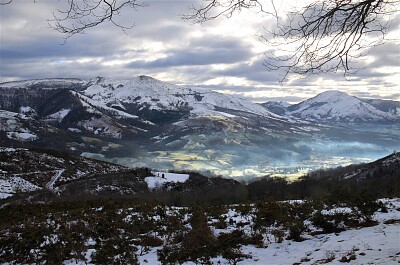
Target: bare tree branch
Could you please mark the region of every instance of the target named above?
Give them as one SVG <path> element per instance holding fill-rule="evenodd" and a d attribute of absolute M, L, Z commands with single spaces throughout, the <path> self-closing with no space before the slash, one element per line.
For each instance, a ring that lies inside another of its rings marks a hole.
<path fill-rule="evenodd" d="M 196 23 L 203 23 L 208 21 L 213 20 L 221 16 L 224 16 L 228 18 L 232 17 L 236 13 L 240 13 L 242 10 L 247 9 L 257 10 L 260 12 L 271 14 L 266 9 L 265 11 L 261 2 L 257 0 L 205 0 L 203 5 L 200 7 L 191 6 L 191 10 L 193 11 L 192 14 L 182 15 L 182 18 L 186 20 L 190 20 Z"/>
<path fill-rule="evenodd" d="M 117 27 L 124 31 L 133 27 L 134 23 L 127 25 L 120 24 L 115 18 L 120 15 L 122 10 L 128 8 L 135 9 L 138 7 L 143 7 L 147 5 L 144 3 L 139 3 L 135 0 L 123 0 L 125 1 L 117 0 L 68 0 L 68 10 L 59 10 L 53 13 L 53 19 L 49 20 L 50 27 L 63 34 L 66 39 L 76 34 L 85 32 L 86 30 L 97 26 L 105 22 L 110 22 Z"/>
<path fill-rule="evenodd" d="M 342 72 L 345 76 L 358 68 L 352 68 L 355 59 L 360 57 L 367 48 L 384 43 L 386 34 L 390 27 L 390 19 L 394 14 L 399 13 L 399 0 L 317 0 L 288 13 L 283 20 L 276 10 L 273 0 L 269 0 L 274 10 L 268 12 L 262 9 L 267 0 L 204 0 L 202 6 L 195 8 L 193 13 L 183 17 L 199 24 L 222 16 L 230 17 L 244 9 L 252 9 L 259 8 L 265 13 L 272 15 L 277 21 L 276 30 L 268 32 L 261 39 L 267 46 L 276 48 L 272 54 L 266 54 L 267 58 L 264 64 L 268 70 L 283 70 L 282 81 L 287 79 L 288 75 L 295 74 L 303 76 L 325 72 Z"/>
<path fill-rule="evenodd" d="M 65 0 L 65 7 L 66 8 L 60 9 L 53 13 L 53 18 L 48 20 L 50 27 L 65 35 L 64 39 L 66 40 L 72 36 L 79 33 L 83 33 L 88 29 L 95 27 L 106 22 L 110 22 L 117 27 L 124 31 L 134 27 L 134 23 L 126 25 L 119 23 L 117 19 L 122 13 L 124 11 L 135 10 L 139 7 L 144 7 L 148 4 L 141 2 L 139 4 L 138 0 Z M 11 4 L 14 0 L 0 0 L 0 5 L 6 5 Z"/>
<path fill-rule="evenodd" d="M 0 0 L 0 5 L 5 5 L 9 4 L 14 0 Z"/>

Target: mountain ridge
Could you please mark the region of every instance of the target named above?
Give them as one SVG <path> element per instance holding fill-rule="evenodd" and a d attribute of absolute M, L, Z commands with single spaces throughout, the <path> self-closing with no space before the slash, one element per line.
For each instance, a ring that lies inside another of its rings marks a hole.
<path fill-rule="evenodd" d="M 305 160 L 313 169 L 321 157 L 328 159 L 330 164 L 336 164 L 337 157 L 352 156 L 346 162 L 353 162 L 353 156 L 360 161 L 364 159 L 366 151 L 368 158 L 376 157 L 376 153 L 382 154 L 398 145 L 398 131 L 395 124 L 390 130 L 372 132 L 318 121 L 310 121 L 302 118 L 285 116 L 274 114 L 260 105 L 238 97 L 205 90 L 169 84 L 147 76 L 141 76 L 128 80 L 116 80 L 99 77 L 86 81 L 73 79 L 37 80 L 0 84 L 0 145 L 8 147 L 44 147 L 91 157 L 95 157 L 129 166 L 146 166 L 163 169 L 191 170 L 196 171 L 203 170 L 215 174 L 240 176 L 250 171 L 257 175 L 268 174 L 278 165 L 288 165 L 282 172 L 291 172 L 293 166 L 296 171 L 301 170 L 297 163 Z M 329 150 L 324 146 L 333 146 Z M 356 147 L 348 149 L 347 145 Z"/>
<path fill-rule="evenodd" d="M 400 116 L 397 116 L 397 109 L 393 109 L 397 102 L 393 101 L 389 102 L 371 99 L 362 99 L 349 95 L 343 91 L 329 90 L 316 95 L 316 96 L 293 105 L 287 105 L 281 102 L 272 101 L 260 104 L 269 110 L 278 113 L 283 116 L 298 118 L 312 121 L 325 122 L 372 122 L 387 121 L 391 122 L 400 119 Z M 399 103 L 399 110 L 400 108 L 400 101 Z"/>

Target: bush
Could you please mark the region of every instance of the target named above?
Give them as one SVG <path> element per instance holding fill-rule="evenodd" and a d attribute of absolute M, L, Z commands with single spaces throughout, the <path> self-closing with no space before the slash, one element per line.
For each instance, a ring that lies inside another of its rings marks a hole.
<path fill-rule="evenodd" d="M 304 241 L 304 237 L 303 239 L 302 234 L 306 229 L 306 226 L 305 226 L 303 221 L 301 220 L 297 220 L 288 225 L 289 232 L 289 234 L 287 238 L 287 239 L 297 241 L 295 242 L 299 242 Z"/>
<path fill-rule="evenodd" d="M 316 212 L 311 219 L 313 225 L 317 227 L 317 228 L 321 228 L 323 233 L 335 233 L 340 232 L 344 230 L 343 228 L 339 227 L 340 223 L 344 220 L 346 220 L 346 216 L 348 216 L 348 215 L 341 213 L 337 213 L 333 215 L 324 215 L 319 212 Z"/>

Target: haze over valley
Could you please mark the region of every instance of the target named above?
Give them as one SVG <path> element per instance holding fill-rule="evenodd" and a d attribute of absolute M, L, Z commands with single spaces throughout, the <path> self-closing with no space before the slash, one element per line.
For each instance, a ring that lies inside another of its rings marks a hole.
<path fill-rule="evenodd" d="M 311 170 L 347 165 L 353 163 L 370 162 L 400 149 L 400 102 L 358 98 L 339 91 L 330 90 L 294 105 L 283 102 L 268 102 L 259 104 L 237 96 L 219 93 L 206 88 L 178 86 L 146 76 L 140 76 L 126 80 L 117 80 L 99 77 L 85 81 L 78 79 L 42 79 L 10 82 L 0 84 L 0 137 L 2 146 L 49 148 L 107 161 L 130 167 L 148 167 L 163 170 L 187 170 L 236 178 L 272 175 L 295 179 Z"/>

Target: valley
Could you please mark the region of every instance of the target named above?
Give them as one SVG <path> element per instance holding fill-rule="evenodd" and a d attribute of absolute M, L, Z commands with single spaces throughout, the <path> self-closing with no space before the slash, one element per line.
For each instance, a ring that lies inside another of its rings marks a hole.
<path fill-rule="evenodd" d="M 166 83 L 147 76 L 140 76 L 129 80 L 114 80 L 100 77 L 85 81 L 74 79 L 48 79 L 20 81 L 0 84 L 0 145 L 6 147 L 26 147 L 49 148 L 115 163 L 130 167 L 149 167 L 164 170 L 182 170 L 199 171 L 207 175 L 219 175 L 236 178 L 251 178 L 257 176 L 284 176 L 294 179 L 312 170 L 372 161 L 400 149 L 400 125 L 396 102 L 362 100 L 338 91 L 326 92 L 296 105 L 276 102 L 257 104 L 245 99 L 200 88 L 190 88 Z"/>

